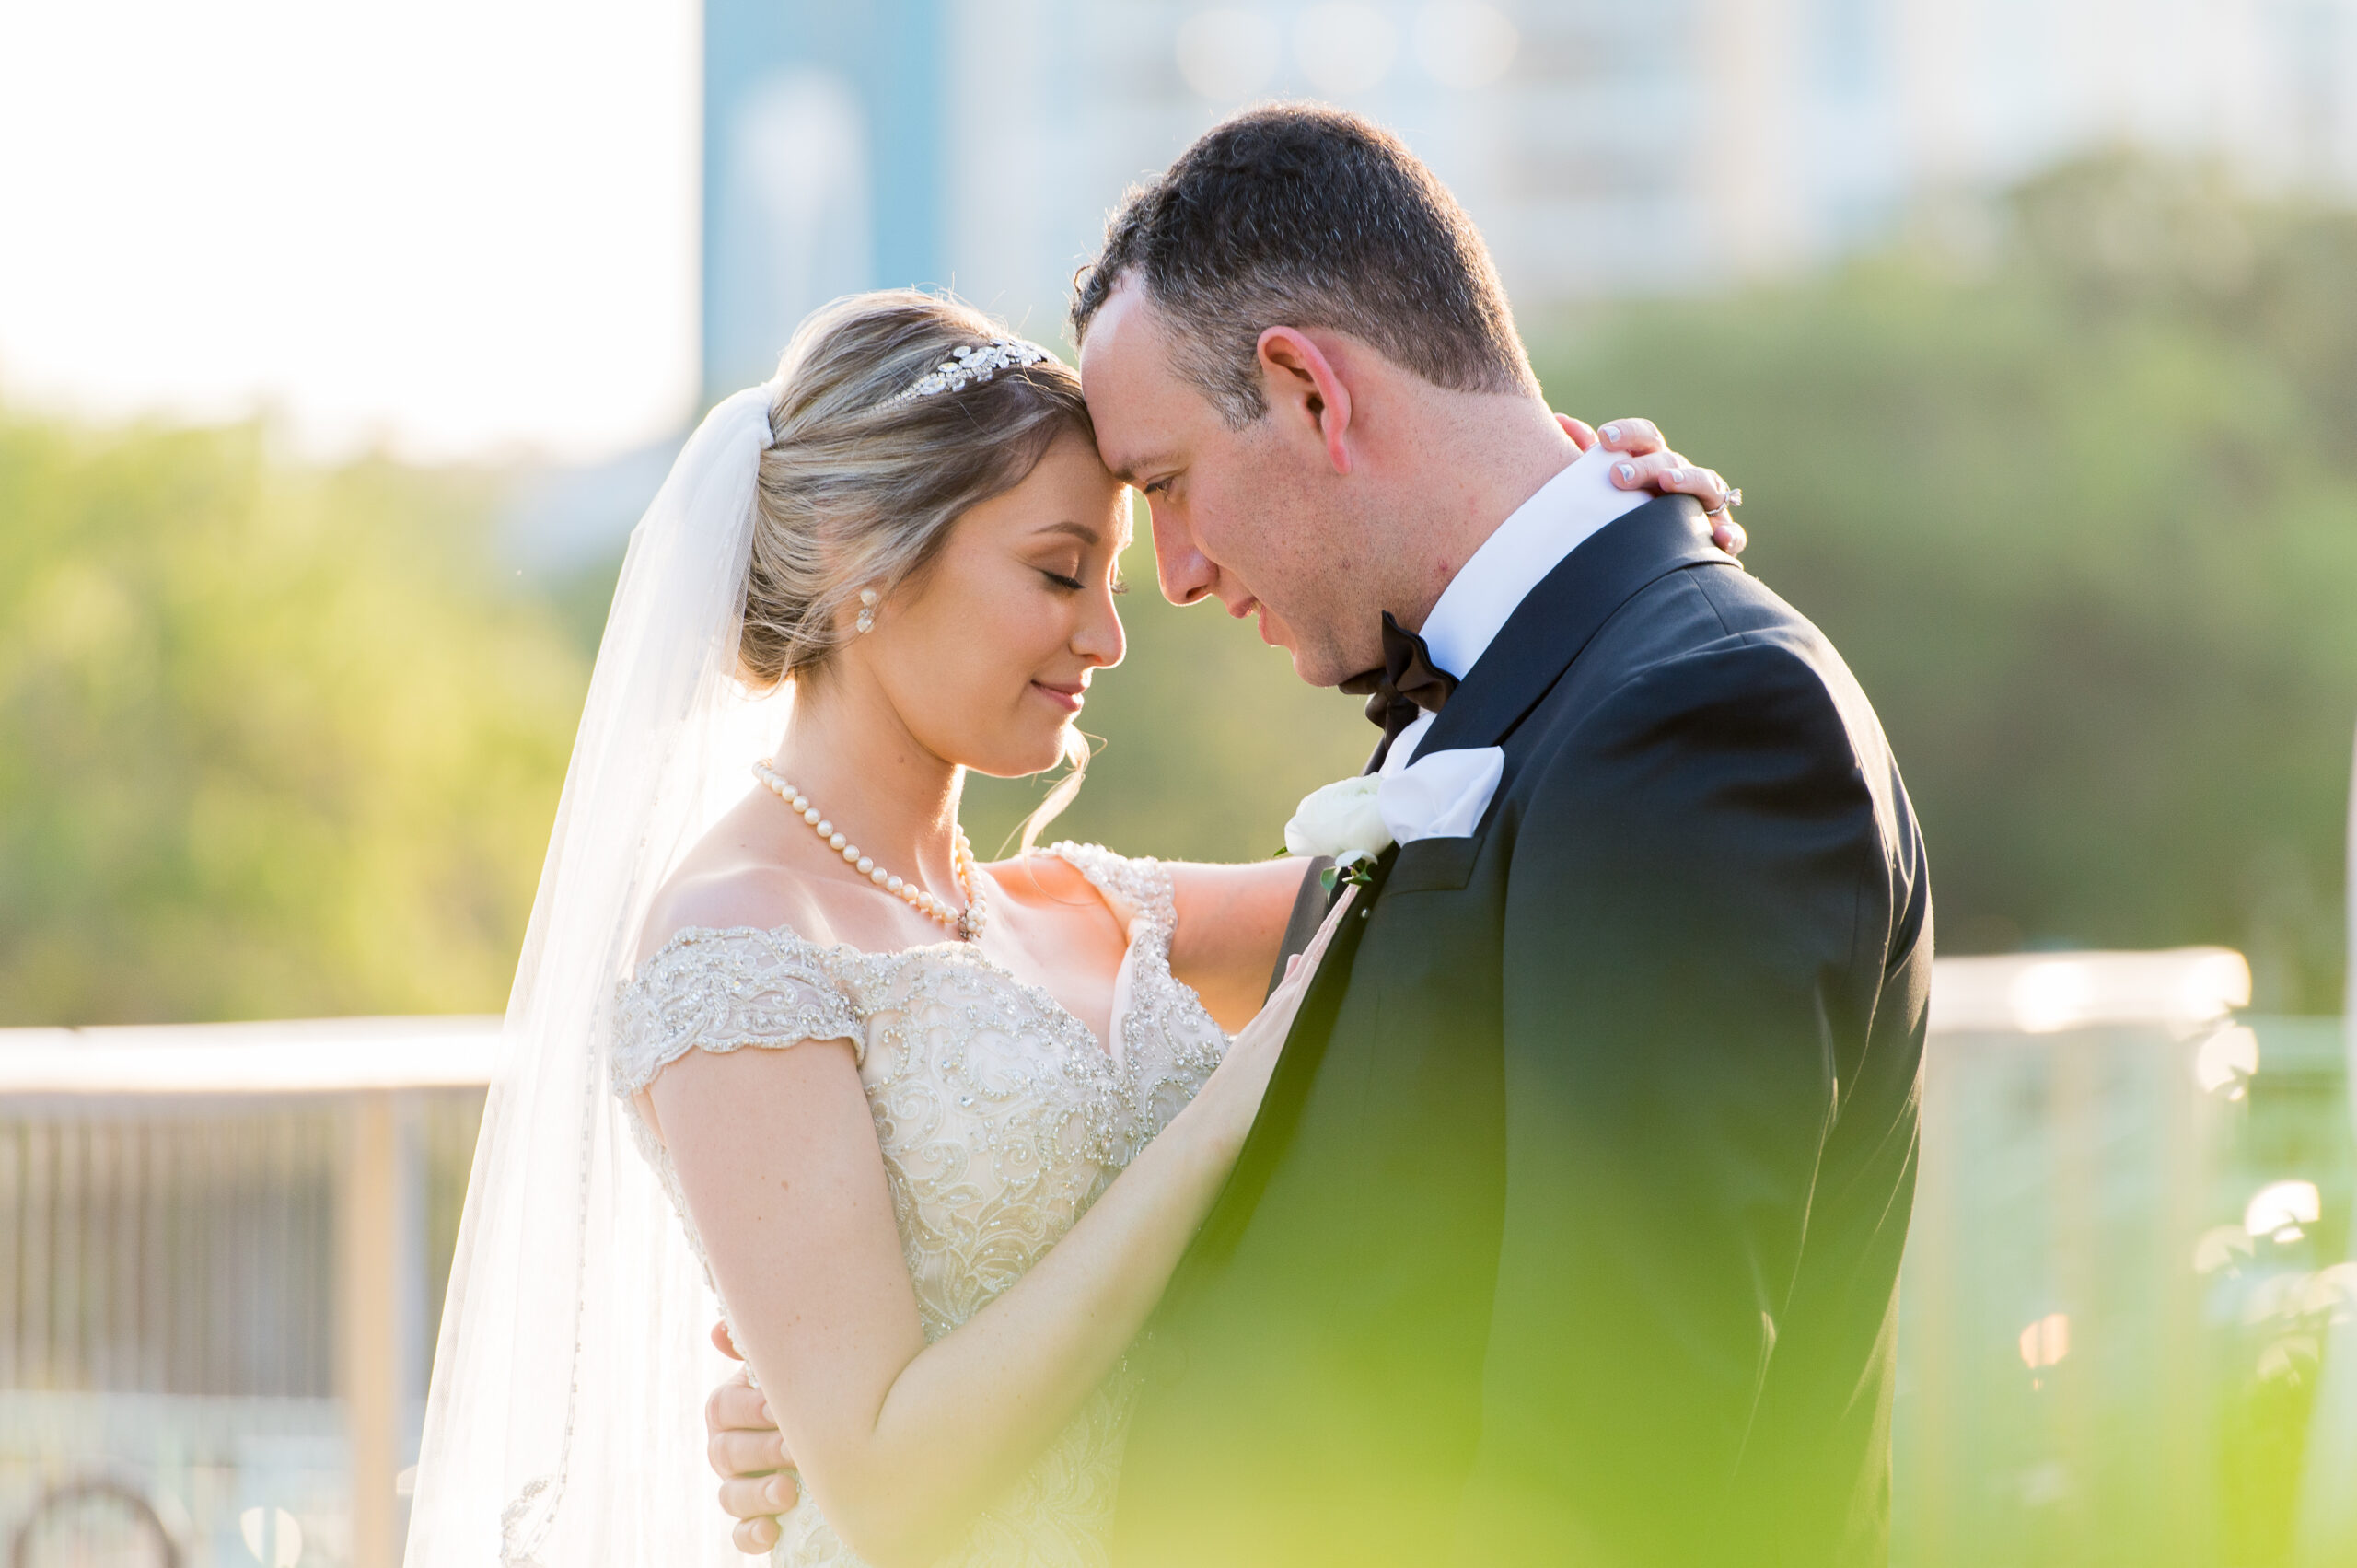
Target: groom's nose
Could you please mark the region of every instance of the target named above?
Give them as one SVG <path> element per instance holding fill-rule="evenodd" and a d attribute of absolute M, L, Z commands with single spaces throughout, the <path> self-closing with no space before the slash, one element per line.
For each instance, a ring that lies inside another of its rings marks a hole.
<path fill-rule="evenodd" d="M 1166 598 L 1176 605 L 1192 605 L 1212 592 L 1219 575 L 1218 567 L 1202 552 L 1190 530 L 1171 507 L 1156 506 L 1150 513 L 1159 586 Z"/>

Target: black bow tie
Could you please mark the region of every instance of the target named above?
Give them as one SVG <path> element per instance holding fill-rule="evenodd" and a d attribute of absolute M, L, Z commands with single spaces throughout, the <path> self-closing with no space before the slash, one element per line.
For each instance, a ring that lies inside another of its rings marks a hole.
<path fill-rule="evenodd" d="M 1422 636 L 1400 627 L 1389 610 L 1383 613 L 1384 666 L 1353 677 L 1341 683 L 1341 691 L 1367 696 L 1365 716 L 1385 732 L 1384 749 L 1423 712 L 1439 714 L 1458 684 L 1457 677 L 1436 667 Z"/>

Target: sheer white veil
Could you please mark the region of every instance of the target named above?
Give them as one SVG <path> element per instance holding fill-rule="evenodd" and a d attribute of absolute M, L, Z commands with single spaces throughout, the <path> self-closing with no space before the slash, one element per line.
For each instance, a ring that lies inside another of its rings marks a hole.
<path fill-rule="evenodd" d="M 656 1563 L 741 1568 L 712 1495 L 702 1424 L 702 1400 L 726 1365 L 705 1338 L 716 1306 L 654 1172 L 633 1146 L 626 1109 L 608 1087 L 616 988 L 628 977 L 651 898 L 681 854 L 748 786 L 746 768 L 783 734 L 786 698 L 749 698 L 735 678 L 759 459 L 771 441 L 772 385 L 725 400 L 701 423 L 631 539 L 575 748 L 505 1023 L 504 1058 L 478 1145 L 435 1364 L 406 1553 L 408 1568 L 586 1568 Z"/>

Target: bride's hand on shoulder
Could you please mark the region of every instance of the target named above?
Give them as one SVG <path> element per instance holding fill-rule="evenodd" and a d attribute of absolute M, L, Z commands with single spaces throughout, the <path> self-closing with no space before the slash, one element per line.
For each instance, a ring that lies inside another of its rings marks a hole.
<path fill-rule="evenodd" d="M 1623 490 L 1646 490 L 1657 494 L 1684 494 L 1699 500 L 1713 526 L 1713 541 L 1728 554 L 1740 557 L 1747 543 L 1747 534 L 1734 514 L 1743 502 L 1740 490 L 1731 488 L 1716 471 L 1691 464 L 1670 447 L 1653 422 L 1640 418 L 1617 419 L 1596 428 L 1558 412 L 1555 417 L 1583 453 L 1600 443 L 1626 459 L 1614 465 L 1613 482 Z"/>

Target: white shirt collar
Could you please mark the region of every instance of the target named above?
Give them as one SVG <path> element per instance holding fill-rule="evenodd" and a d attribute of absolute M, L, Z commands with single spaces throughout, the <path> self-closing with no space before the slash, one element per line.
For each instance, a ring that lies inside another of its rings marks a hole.
<path fill-rule="evenodd" d="M 1469 673 L 1519 604 L 1568 554 L 1607 525 L 1652 498 L 1645 491 L 1620 491 L 1610 481 L 1611 454 L 1599 443 L 1558 472 L 1500 525 L 1448 582 L 1421 631 L 1434 664 L 1461 679 Z"/>
<path fill-rule="evenodd" d="M 1643 491 L 1620 491 L 1610 481 L 1611 454 L 1599 443 L 1558 472 L 1504 521 L 1453 576 L 1427 617 L 1421 633 L 1435 666 L 1461 678 L 1469 673 L 1524 598 L 1577 547 L 1611 522 L 1653 498 Z M 1434 715 L 1421 714 L 1390 748 L 1383 772 L 1387 776 L 1406 767 Z"/>

